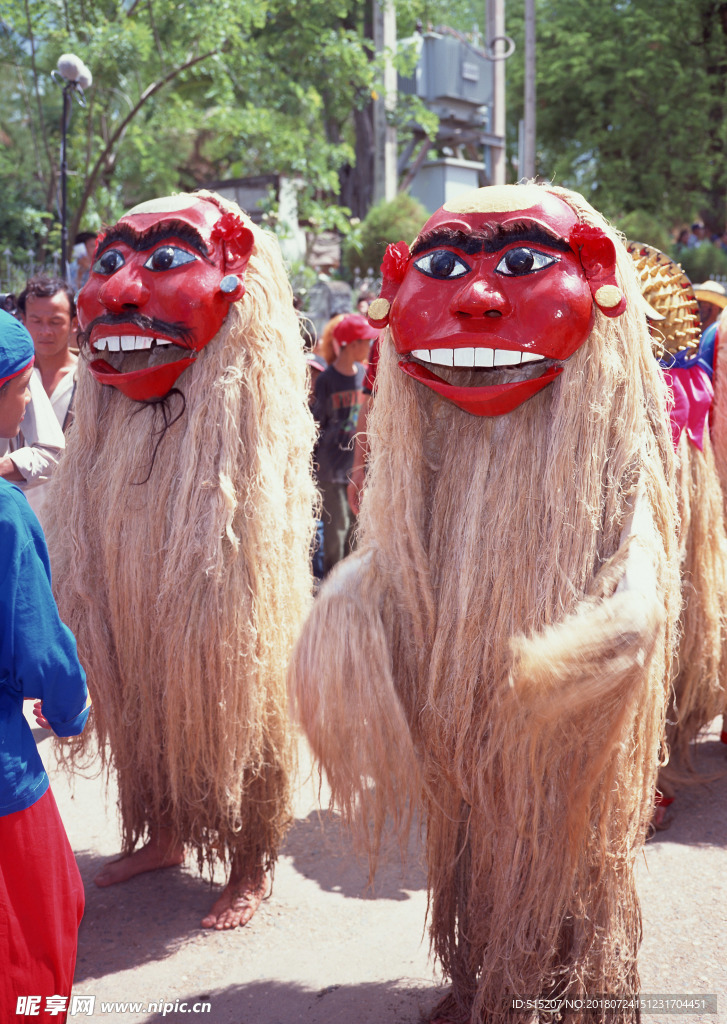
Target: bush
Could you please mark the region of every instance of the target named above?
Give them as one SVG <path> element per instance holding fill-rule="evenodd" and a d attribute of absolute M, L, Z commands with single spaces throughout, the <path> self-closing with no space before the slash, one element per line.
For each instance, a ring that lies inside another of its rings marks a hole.
<path fill-rule="evenodd" d="M 641 210 L 635 210 L 618 219 L 615 223 L 616 227 L 623 232 L 628 240 L 650 245 L 672 256 L 673 240 L 669 231 L 658 219 L 648 212 Z"/>
<path fill-rule="evenodd" d="M 376 275 L 379 270 L 387 245 L 402 240 L 411 243 L 429 216 L 425 208 L 416 200 L 405 193 L 399 193 L 394 200 L 388 202 L 382 201 L 371 208 L 357 230 L 347 239 L 344 254 L 344 263 L 351 274 L 358 270 L 363 277 L 371 269 Z"/>
<path fill-rule="evenodd" d="M 687 275 L 695 285 L 714 278 L 727 278 L 727 254 L 720 248 L 708 242 L 704 242 L 692 249 L 681 249 L 676 257 Z"/>

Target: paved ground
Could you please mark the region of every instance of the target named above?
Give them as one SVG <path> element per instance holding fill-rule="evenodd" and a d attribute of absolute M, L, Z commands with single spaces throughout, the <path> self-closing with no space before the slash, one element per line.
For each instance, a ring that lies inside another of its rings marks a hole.
<path fill-rule="evenodd" d="M 51 742 L 41 738 L 40 749 L 50 769 L 54 791 L 86 884 L 87 906 L 80 937 L 75 993 L 96 996 L 94 1012 L 68 1019 L 127 1024 L 204 1021 L 221 1024 L 419 1024 L 444 989 L 431 963 L 423 930 L 426 905 L 424 877 L 415 849 L 405 876 L 396 853 L 389 855 L 378 874 L 375 896 L 367 891 L 367 866 L 356 859 L 348 837 L 331 814 L 318 811 L 316 786 L 310 777 L 299 787 L 295 822 L 277 870 L 273 897 L 244 929 L 224 934 L 205 931 L 197 925 L 214 900 L 214 891 L 189 867 L 141 876 L 121 886 L 100 890 L 90 881 L 105 860 L 119 850 L 113 789 L 106 794 L 100 779 L 79 779 L 73 790 L 54 768 Z M 642 993 L 718 995 L 720 1013 L 676 1017 L 658 1012 L 644 1018 L 644 1024 L 727 1020 L 727 777 L 679 796 L 673 826 L 650 842 L 638 873 L 644 916 L 644 939 L 641 961 Z M 712 730 L 700 743 L 699 763 L 706 772 L 727 771 L 726 749 Z M 102 1009 L 101 1002 L 144 1004 L 139 1009 Z M 210 1012 L 191 1013 L 195 1003 L 210 1003 Z M 165 1012 L 149 1003 L 169 1004 Z"/>

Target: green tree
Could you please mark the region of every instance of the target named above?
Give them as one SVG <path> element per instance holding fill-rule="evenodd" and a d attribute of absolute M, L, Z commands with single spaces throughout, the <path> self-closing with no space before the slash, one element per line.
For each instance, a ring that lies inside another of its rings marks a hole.
<path fill-rule="evenodd" d="M 668 225 L 700 214 L 714 231 L 725 224 L 727 194 L 726 129 L 725 112 L 727 76 L 727 4 L 721 0 L 675 0 L 655 5 L 653 0 L 537 0 L 537 170 L 543 177 L 580 190 L 598 208 L 613 218 L 638 209 L 659 215 Z M 510 146 L 522 111 L 523 75 L 523 0 L 509 0 L 508 29 L 519 46 L 508 67 Z"/>
<path fill-rule="evenodd" d="M 182 5 L 174 0 L 59 0 L 31 4 L 29 0 L 0 0 L 0 59 L 4 72 L 0 85 L 0 170 L 17 181 L 16 199 L 2 199 L 6 237 L 15 248 L 41 242 L 51 249 L 56 241 L 61 91 L 49 77 L 61 52 L 76 52 L 95 74 L 84 108 L 74 105 L 69 134 L 69 191 L 70 233 L 115 219 L 124 208 L 150 196 L 223 178 L 278 172 L 298 180 L 301 214 L 314 224 L 348 230 L 350 214 L 363 215 L 370 204 L 372 141 L 369 106 L 378 84 L 380 62 L 370 40 L 370 0 L 204 0 Z"/>

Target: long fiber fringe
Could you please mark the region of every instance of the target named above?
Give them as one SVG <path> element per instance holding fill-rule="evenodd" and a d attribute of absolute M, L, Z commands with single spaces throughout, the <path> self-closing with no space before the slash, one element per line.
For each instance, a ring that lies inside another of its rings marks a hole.
<path fill-rule="evenodd" d="M 722 712 L 727 703 L 724 686 L 724 650 L 727 609 L 727 537 L 725 533 L 723 498 L 709 434 L 705 429 L 702 452 L 692 444 L 685 432 L 681 437 L 677 454 L 677 493 L 680 518 L 680 559 L 682 586 L 682 606 L 678 644 L 673 675 L 673 693 L 667 717 L 667 736 L 671 762 L 660 772 L 659 785 L 664 792 L 672 793 L 676 786 L 694 777 L 692 754 L 693 743 L 700 731 Z"/>
<path fill-rule="evenodd" d="M 678 593 L 673 457 L 662 378 L 654 362 L 630 258 L 619 242 L 618 275 L 628 301 L 627 313 L 613 321 L 597 313 L 592 335 L 552 385 L 507 416 L 491 419 L 468 416 L 400 372 L 392 344 L 385 335 L 369 424 L 372 462 L 361 515 L 359 552 L 322 590 L 293 660 L 290 686 L 339 804 L 349 811 L 360 800 L 378 827 L 393 802 L 395 818 L 406 826 L 405 795 L 426 821 L 432 946 L 453 984 L 450 1003 L 465 1022 L 506 1021 L 513 995 L 638 992 L 637 952 L 642 932 L 632 868 L 650 818 L 657 765 L 663 749 L 664 714 Z M 657 584 L 634 617 L 628 597 L 613 593 L 628 554 L 620 535 L 640 486 L 653 527 L 651 549 Z M 606 226 L 580 196 L 553 188 L 588 222 Z M 543 713 L 550 695 L 579 697 L 556 718 Z M 404 715 L 410 736 L 391 740 Z M 361 659 L 340 656 L 340 637 Z M 339 729 L 346 737 L 344 749 L 327 737 Z M 633 1019 L 626 1011 L 608 1020 Z M 376 656 L 366 657 L 373 636 Z"/>
<path fill-rule="evenodd" d="M 306 399 L 306 370 L 290 290 L 275 239 L 251 225 L 256 243 L 245 276 L 246 296 L 232 307 L 223 328 L 180 379 L 187 410 L 162 436 L 149 480 L 144 484 L 159 427 L 158 410 L 133 403 L 113 388 L 100 388 L 82 366 L 78 388 L 76 421 L 54 483 L 47 524 L 57 598 L 62 615 L 76 635 L 94 703 L 92 717 L 101 757 L 117 773 L 124 848 L 130 852 L 155 824 L 172 828 L 179 839 L 195 848 L 200 864 L 237 857 L 247 867 L 273 862 L 290 819 L 289 782 L 292 754 L 284 671 L 311 593 L 309 555 L 314 497 L 309 465 L 314 430 Z M 70 765 L 81 765 L 95 749 L 89 729 L 85 738 L 65 749 Z M 213 196 L 222 209 L 236 208 Z"/>

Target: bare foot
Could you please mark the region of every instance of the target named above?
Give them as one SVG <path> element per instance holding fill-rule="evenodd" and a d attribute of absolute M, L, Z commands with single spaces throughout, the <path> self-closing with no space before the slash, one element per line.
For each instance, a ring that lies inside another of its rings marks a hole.
<path fill-rule="evenodd" d="M 261 868 L 246 877 L 238 877 L 233 866 L 229 882 L 207 916 L 201 921 L 202 927 L 226 930 L 246 925 L 255 913 L 266 894 L 267 884 L 267 877 Z"/>
<path fill-rule="evenodd" d="M 442 998 L 433 1009 L 429 1018 L 429 1024 L 463 1024 L 470 1019 L 469 1014 L 465 1014 L 458 1006 L 454 996 L 450 989 Z"/>
<path fill-rule="evenodd" d="M 184 861 L 184 846 L 174 839 L 170 831 L 160 828 L 143 847 L 128 855 L 123 854 L 107 863 L 93 880 L 98 887 L 104 887 L 123 882 L 138 874 L 166 867 L 177 866 Z"/>

